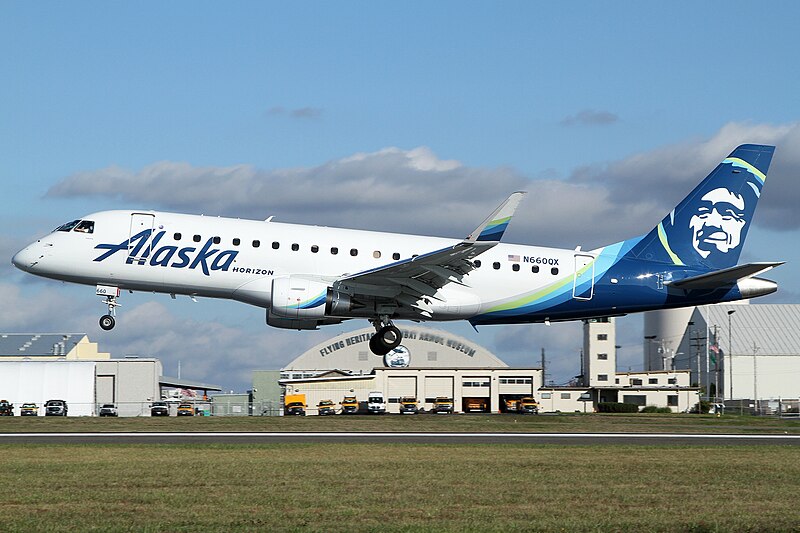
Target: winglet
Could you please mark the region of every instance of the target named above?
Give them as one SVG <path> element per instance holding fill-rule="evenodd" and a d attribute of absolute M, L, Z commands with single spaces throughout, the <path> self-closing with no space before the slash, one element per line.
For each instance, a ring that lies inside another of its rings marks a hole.
<path fill-rule="evenodd" d="M 466 238 L 465 242 L 474 243 L 478 241 L 491 242 L 495 243 L 500 241 L 514 213 L 526 192 L 519 191 L 513 193 L 477 228 Z"/>

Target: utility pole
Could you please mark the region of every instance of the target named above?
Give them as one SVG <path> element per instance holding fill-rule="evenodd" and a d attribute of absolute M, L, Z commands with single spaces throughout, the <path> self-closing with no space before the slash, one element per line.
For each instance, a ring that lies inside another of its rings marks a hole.
<path fill-rule="evenodd" d="M 546 371 L 545 348 L 543 346 L 541 349 L 541 358 L 542 380 L 542 385 L 543 387 L 546 382 L 546 378 L 545 380 L 546 372 Z"/>
<path fill-rule="evenodd" d="M 754 372 L 753 380 L 754 400 L 756 408 L 756 413 L 760 415 L 759 402 L 758 396 L 757 381 L 757 352 L 759 349 L 754 340 L 753 345 L 753 374 Z"/>
<path fill-rule="evenodd" d="M 729 344 L 729 352 L 728 356 L 729 362 L 729 377 L 730 381 L 729 388 L 729 398 L 733 400 L 733 386 L 732 359 L 733 355 L 732 350 L 732 316 L 737 310 L 727 310 L 729 326 L 728 338 Z"/>

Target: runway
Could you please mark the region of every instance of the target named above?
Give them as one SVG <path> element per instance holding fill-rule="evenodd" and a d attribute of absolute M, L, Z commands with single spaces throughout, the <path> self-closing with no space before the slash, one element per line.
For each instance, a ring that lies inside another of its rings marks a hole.
<path fill-rule="evenodd" d="M 491 444 L 634 445 L 800 445 L 800 434 L 721 434 L 639 433 L 450 433 L 352 432 L 138 432 L 120 432 L 66 433 L 0 433 L 0 444 L 233 444 L 320 443 L 442 444 Z"/>

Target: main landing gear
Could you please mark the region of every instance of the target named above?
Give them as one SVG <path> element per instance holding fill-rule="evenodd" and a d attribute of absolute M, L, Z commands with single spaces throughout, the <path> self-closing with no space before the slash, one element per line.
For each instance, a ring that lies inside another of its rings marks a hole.
<path fill-rule="evenodd" d="M 383 356 L 399 346 L 402 340 L 402 334 L 398 328 L 389 320 L 388 316 L 382 316 L 378 319 L 370 320 L 377 331 L 369 341 L 370 350 L 376 355 Z"/>
<path fill-rule="evenodd" d="M 119 295 L 119 288 L 115 287 L 103 286 L 98 285 L 96 289 L 96 294 L 104 298 L 108 309 L 108 314 L 102 316 L 99 321 L 99 324 L 102 329 L 107 331 L 113 329 L 115 325 L 115 307 L 122 305 L 117 302 L 117 298 Z"/>

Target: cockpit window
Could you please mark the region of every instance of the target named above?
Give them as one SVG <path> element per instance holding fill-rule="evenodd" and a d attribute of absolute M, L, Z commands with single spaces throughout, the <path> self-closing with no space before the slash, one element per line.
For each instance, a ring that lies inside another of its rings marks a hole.
<path fill-rule="evenodd" d="M 89 233 L 89 234 L 93 233 L 94 227 L 94 221 L 83 220 L 75 227 L 74 231 L 79 232 L 85 233 Z"/>
<path fill-rule="evenodd" d="M 63 225 L 56 228 L 56 231 L 62 231 L 67 232 L 71 231 L 74 227 L 80 223 L 80 220 L 74 220 Z"/>

